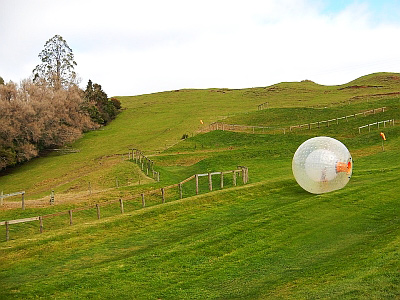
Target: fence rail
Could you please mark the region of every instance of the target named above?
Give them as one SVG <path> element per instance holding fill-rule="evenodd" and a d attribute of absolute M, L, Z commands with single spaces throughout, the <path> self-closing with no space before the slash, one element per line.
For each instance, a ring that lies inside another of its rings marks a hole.
<path fill-rule="evenodd" d="M 0 194 L 0 205 L 3 206 L 3 199 L 9 197 L 17 196 L 18 195 L 22 195 L 21 203 L 23 211 L 25 208 L 25 191 L 16 192 L 7 194 L 3 194 L 3 190 Z"/>
<path fill-rule="evenodd" d="M 207 129 L 202 131 L 212 131 L 216 130 L 229 131 L 236 131 L 257 133 L 261 133 L 269 132 L 267 133 L 276 132 L 286 134 L 287 131 L 292 132 L 295 130 L 306 129 L 310 130 L 314 128 L 321 128 L 321 126 L 329 127 L 333 124 L 339 124 L 339 120 L 345 120 L 347 123 L 350 118 L 357 118 L 357 116 L 365 116 L 378 113 L 383 112 L 388 108 L 384 107 L 377 108 L 349 115 L 320 121 L 297 125 L 289 126 L 289 128 L 285 128 L 266 126 L 253 126 L 247 125 L 229 124 L 221 122 L 215 122 L 210 124 Z"/>
<path fill-rule="evenodd" d="M 154 161 L 153 161 L 144 155 L 143 152 L 138 149 L 132 148 L 128 155 L 129 159 L 131 159 L 136 163 L 137 163 L 143 172 L 146 172 L 146 175 L 149 176 L 149 172 L 151 172 L 154 180 L 155 179 L 158 183 L 160 180 L 160 173 L 154 170 Z"/>
<path fill-rule="evenodd" d="M 382 112 L 385 112 L 386 108 L 387 107 L 381 107 L 379 108 L 378 108 L 361 112 L 349 115 L 322 121 L 313 122 L 305 124 L 291 126 L 289 127 L 289 131 L 291 132 L 296 129 L 307 129 L 311 130 L 313 128 L 319 128 L 325 124 L 327 128 L 328 127 L 332 124 L 339 124 L 339 120 L 346 120 L 347 123 L 349 119 L 353 117 L 355 118 L 358 116 L 365 116 Z"/>
<path fill-rule="evenodd" d="M 223 131 L 250 131 L 255 134 L 256 130 L 258 131 L 262 131 L 263 133 L 266 131 L 270 131 L 286 133 L 286 129 L 284 128 L 265 126 L 256 126 L 244 125 L 230 124 L 219 122 L 215 122 L 211 124 L 210 124 L 208 128 L 208 131 L 222 130 Z"/>
<path fill-rule="evenodd" d="M 258 110 L 262 110 L 269 107 L 269 102 L 265 102 L 263 103 L 258 105 Z"/>
<path fill-rule="evenodd" d="M 393 126 L 395 125 L 395 119 L 389 119 L 391 120 L 386 120 L 372 123 L 358 127 L 359 131 L 359 134 L 361 134 L 361 129 L 364 128 L 368 127 L 368 131 L 370 132 L 371 130 L 371 126 L 377 125 L 378 130 L 380 128 L 380 124 L 383 124 L 384 127 L 386 127 L 386 123 Z"/>
<path fill-rule="evenodd" d="M 161 192 L 161 203 L 165 203 L 165 198 L 166 190 L 178 187 L 179 189 L 179 198 L 183 199 L 183 185 L 192 180 L 196 180 L 196 195 L 199 195 L 199 177 L 208 176 L 209 180 L 209 191 L 212 191 L 212 176 L 217 175 L 221 175 L 221 190 L 224 186 L 224 174 L 232 173 L 233 186 L 237 186 L 237 174 L 242 174 L 243 184 L 247 184 L 249 179 L 248 174 L 248 168 L 243 166 L 238 166 L 238 169 L 234 170 L 218 172 L 212 172 L 201 174 L 195 174 L 178 183 L 158 189 L 146 191 L 132 196 L 124 200 L 127 201 L 132 200 L 137 198 L 141 198 L 143 208 L 146 207 L 146 196 L 153 194 L 157 194 Z M 69 221 L 69 225 L 73 225 L 73 213 L 78 211 L 87 210 L 95 208 L 97 212 L 97 219 L 101 219 L 101 207 L 104 206 L 119 202 L 121 213 L 124 213 L 124 201 L 121 197 L 118 199 L 82 207 L 71 209 L 67 211 L 63 211 L 45 215 L 26 218 L 13 220 L 1 221 L 0 226 L 6 226 L 6 241 L 9 241 L 9 237 L 10 225 L 35 221 L 39 221 L 39 229 L 40 233 L 43 233 L 43 220 L 57 216 L 68 215 Z"/>

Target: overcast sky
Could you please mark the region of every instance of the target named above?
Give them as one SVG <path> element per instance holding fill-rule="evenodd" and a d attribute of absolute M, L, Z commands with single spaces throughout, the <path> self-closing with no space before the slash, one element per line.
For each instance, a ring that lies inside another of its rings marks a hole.
<path fill-rule="evenodd" d="M 36 65 L 40 63 L 38 56 L 47 40 L 57 34 L 62 36 L 73 50 L 77 64 L 75 69 L 82 80 L 81 86 L 85 87 L 88 79 L 100 84 L 109 96 L 143 94 L 185 88 L 240 88 L 272 85 L 284 81 L 312 80 L 320 84 L 333 85 L 346 83 L 360 76 L 376 72 L 400 72 L 400 0 L 370 0 L 242 0 L 203 0 L 199 1 L 163 0 L 56 0 L 0 0 L 0 75 L 4 80 L 17 82 L 30 76 Z"/>

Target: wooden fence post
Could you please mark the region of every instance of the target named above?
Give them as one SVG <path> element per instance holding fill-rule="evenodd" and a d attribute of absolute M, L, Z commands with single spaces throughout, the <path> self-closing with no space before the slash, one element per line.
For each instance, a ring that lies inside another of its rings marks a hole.
<path fill-rule="evenodd" d="M 72 219 L 72 210 L 70 210 L 68 211 L 69 215 L 69 220 L 71 226 L 73 224 Z"/>
<path fill-rule="evenodd" d="M 51 191 L 50 200 L 50 204 L 54 204 L 54 196 L 55 198 L 54 194 L 54 190 Z"/>
<path fill-rule="evenodd" d="M 237 185 L 236 180 L 236 170 L 234 170 L 233 173 L 233 185 L 236 186 Z"/>
<path fill-rule="evenodd" d="M 244 169 L 245 177 L 244 184 L 247 184 L 248 182 L 248 169 L 246 166 Z"/>
<path fill-rule="evenodd" d="M 212 177 L 211 173 L 208 173 L 209 188 L 210 191 L 212 191 Z"/>
<path fill-rule="evenodd" d="M 23 192 L 22 195 L 22 210 L 25 210 L 25 192 Z"/>
<path fill-rule="evenodd" d="M 224 186 L 224 176 L 223 172 L 220 173 L 221 178 L 220 179 L 221 183 L 220 186 L 222 190 Z"/>
<path fill-rule="evenodd" d="M 96 204 L 97 216 L 98 219 L 100 219 L 100 208 L 99 204 Z"/>
<path fill-rule="evenodd" d="M 6 241 L 9 241 L 9 225 L 8 221 L 5 221 L 6 233 Z"/>
<path fill-rule="evenodd" d="M 39 216 L 39 224 L 40 228 L 38 229 L 40 229 L 40 233 L 43 233 L 43 220 L 42 216 Z"/>
<path fill-rule="evenodd" d="M 195 176 L 196 190 L 196 195 L 200 194 L 199 193 L 199 178 L 197 173 Z"/>
<path fill-rule="evenodd" d="M 123 199 L 121 198 L 119 198 L 120 206 L 121 214 L 125 213 L 124 212 L 124 210 Z"/>
<path fill-rule="evenodd" d="M 178 184 L 179 190 L 180 199 L 184 198 L 183 197 L 183 193 L 182 184 L 180 183 Z"/>
<path fill-rule="evenodd" d="M 161 188 L 162 199 L 162 203 L 165 203 L 165 189 L 163 188 Z"/>
<path fill-rule="evenodd" d="M 144 193 L 141 194 L 142 202 L 142 207 L 144 208 L 146 204 L 145 205 L 145 200 Z"/>
<path fill-rule="evenodd" d="M 4 195 L 3 191 L 1 191 L 0 198 L 0 205 L 3 206 L 3 195 Z"/>

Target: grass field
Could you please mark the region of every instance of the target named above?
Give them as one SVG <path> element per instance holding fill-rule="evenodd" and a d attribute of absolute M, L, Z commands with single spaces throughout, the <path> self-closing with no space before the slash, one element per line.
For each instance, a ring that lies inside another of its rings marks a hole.
<path fill-rule="evenodd" d="M 0 226 L 0 299 L 83 299 L 211 299 L 314 299 L 319 298 L 352 299 L 356 298 L 391 299 L 400 297 L 400 129 L 397 125 L 384 128 L 387 139 L 383 152 L 378 128 L 358 134 L 358 126 L 386 119 L 399 119 L 400 98 L 394 93 L 400 91 L 400 74 L 380 73 L 366 76 L 342 86 L 321 86 L 311 82 L 283 83 L 269 87 L 240 90 L 215 89 L 207 90 L 181 90 L 134 97 L 120 97 L 125 109 L 109 126 L 88 134 L 71 146 L 81 152 L 39 158 L 12 170 L 0 177 L 0 187 L 6 192 L 27 190 L 27 209 L 0 209 L 0 221 L 46 214 L 132 195 L 141 191 L 176 183 L 194 174 L 234 169 L 241 164 L 249 168 L 250 184 L 233 187 L 228 176 L 225 188 L 195 196 L 191 185 L 184 190 L 184 199 L 178 200 L 177 194 L 170 195 L 166 204 L 160 204 L 159 199 L 149 199 L 149 207 L 140 208 L 140 199 L 126 203 L 125 214 L 120 214 L 118 205 L 102 206 L 102 219 L 96 220 L 96 210 L 78 212 L 74 217 L 74 225 L 69 226 L 67 216 L 57 217 L 45 222 L 43 235 L 38 233 L 38 223 L 11 224 L 10 241 L 5 242 L 4 226 Z M 301 189 L 292 177 L 291 160 L 296 149 L 305 140 L 316 135 L 327 135 L 341 140 L 352 153 L 354 161 L 353 177 L 345 188 L 328 194 L 312 195 Z M 194 134 L 201 126 L 200 119 L 206 124 L 219 120 L 243 125 L 288 126 L 338 117 L 382 106 L 387 106 L 386 112 L 350 120 L 324 128 L 298 131 L 287 134 L 251 134 L 236 132 L 214 131 L 202 134 Z M 123 159 L 120 155 L 132 147 L 140 149 L 153 160 L 163 179 L 158 183 L 145 176 L 134 163 Z M 49 206 L 45 197 L 53 187 L 56 191 L 56 205 Z M 257 104 L 269 101 L 269 109 L 257 112 Z M 88 196 L 87 188 L 89 181 L 98 192 Z M 114 188 L 116 176 L 123 187 Z M 191 137 L 181 142 L 180 137 L 186 133 Z M 204 180 L 200 189 L 205 192 L 207 184 Z"/>

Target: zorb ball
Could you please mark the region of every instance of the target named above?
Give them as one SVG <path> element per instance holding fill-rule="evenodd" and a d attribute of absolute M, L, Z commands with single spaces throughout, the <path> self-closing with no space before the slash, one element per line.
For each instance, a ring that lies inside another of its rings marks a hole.
<path fill-rule="evenodd" d="M 308 140 L 299 146 L 294 155 L 292 163 L 293 174 L 297 182 L 302 188 L 311 193 L 318 194 L 324 193 L 343 188 L 348 182 L 352 174 L 352 157 L 346 146 L 336 139 L 328 137 L 316 137 Z"/>

